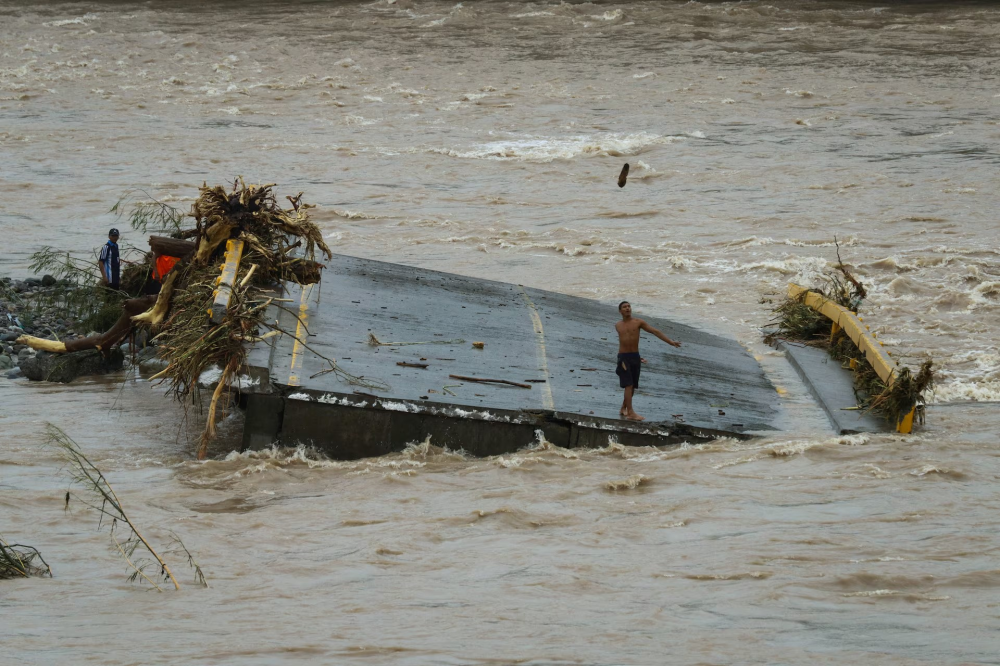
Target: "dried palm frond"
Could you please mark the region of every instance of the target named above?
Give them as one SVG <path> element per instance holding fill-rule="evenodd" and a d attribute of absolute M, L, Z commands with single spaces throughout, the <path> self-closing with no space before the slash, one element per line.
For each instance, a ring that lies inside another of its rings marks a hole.
<path fill-rule="evenodd" d="M 210 587 L 206 577 L 200 566 L 182 540 L 174 531 L 169 531 L 173 542 L 172 547 L 165 552 L 172 553 L 182 553 L 186 558 L 189 566 L 193 569 L 195 583 L 199 584 L 206 588 Z"/>
<path fill-rule="evenodd" d="M 804 303 L 802 298 L 796 299 L 787 298 L 772 310 L 776 317 L 768 326 L 777 326 L 776 330 L 764 339 L 769 343 L 776 338 L 786 338 L 813 344 L 821 343 L 830 335 L 830 321 L 818 312 Z"/>
<path fill-rule="evenodd" d="M 117 220 L 127 216 L 130 226 L 141 233 L 145 233 L 150 230 L 180 233 L 185 216 L 181 210 L 166 203 L 156 199 L 144 190 L 129 190 L 121 195 L 118 200 L 111 208 L 109 212 L 115 214 Z"/>
<path fill-rule="evenodd" d="M 98 512 L 100 527 L 105 519 L 110 520 L 110 535 L 116 550 L 126 562 L 130 571 L 129 581 L 147 580 L 157 591 L 162 591 L 158 584 L 147 574 L 147 570 L 154 566 L 159 568 L 159 572 L 152 575 L 173 583 L 176 589 L 181 589 L 167 565 L 138 530 L 136 524 L 131 520 L 114 490 L 101 471 L 89 460 L 76 443 L 62 429 L 47 423 L 47 443 L 58 448 L 67 466 L 67 471 L 72 481 L 86 492 L 86 498 L 69 493 L 84 505 Z M 119 541 L 116 531 L 121 524 L 128 528 L 127 537 L 124 541 Z M 154 558 L 155 562 L 145 558 L 138 558 L 134 555 L 140 548 Z"/>

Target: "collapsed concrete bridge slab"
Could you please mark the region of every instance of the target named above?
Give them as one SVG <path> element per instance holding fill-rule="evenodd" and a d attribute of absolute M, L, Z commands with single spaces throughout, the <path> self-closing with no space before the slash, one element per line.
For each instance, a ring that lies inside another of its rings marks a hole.
<path fill-rule="evenodd" d="M 613 305 L 548 291 L 336 254 L 326 267 L 322 283 L 307 286 L 287 285 L 283 303 L 271 311 L 284 333 L 259 342 L 249 356 L 253 383 L 240 397 L 246 412 L 244 447 L 309 444 L 336 458 L 349 459 L 386 454 L 430 437 L 433 443 L 483 456 L 511 452 L 530 444 L 541 433 L 548 441 L 566 447 L 606 446 L 611 440 L 630 445 L 659 445 L 701 441 L 724 436 L 744 438 L 755 432 L 774 430 L 778 409 L 776 391 L 757 362 L 737 342 L 686 325 L 643 314 L 643 318 L 683 345 L 679 350 L 650 339 L 643 343 L 644 364 L 635 402 L 647 420 L 637 424 L 618 417 L 622 394 L 615 371 L 617 341 L 613 326 L 619 317 Z"/>

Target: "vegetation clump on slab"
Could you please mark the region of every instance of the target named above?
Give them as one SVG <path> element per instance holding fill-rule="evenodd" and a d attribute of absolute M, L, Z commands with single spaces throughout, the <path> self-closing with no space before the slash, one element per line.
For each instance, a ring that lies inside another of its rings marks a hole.
<path fill-rule="evenodd" d="M 796 298 L 787 297 L 773 308 L 774 320 L 767 325 L 773 330 L 765 337 L 765 342 L 772 345 L 778 338 L 825 349 L 832 357 L 853 371 L 855 396 L 860 407 L 880 415 L 895 426 L 916 408 L 916 418 L 922 423 L 926 392 L 933 384 L 933 362 L 928 358 L 916 373 L 907 367 L 899 365 L 890 382 L 884 381 L 857 346 L 845 332 L 838 329 L 835 334 L 832 321 L 805 303 L 808 292 L 804 292 Z M 867 297 L 867 290 L 842 261 L 838 243 L 836 269 L 823 274 L 821 286 L 810 289 L 857 315 L 861 305 Z"/>
<path fill-rule="evenodd" d="M 118 316 L 102 333 L 72 341 L 46 340 L 23 335 L 18 341 L 42 352 L 64 353 L 96 348 L 104 352 L 134 333 L 145 330 L 167 365 L 156 376 L 179 401 L 188 398 L 198 404 L 198 381 L 203 372 L 217 365 L 223 372 L 212 397 L 198 451 L 199 458 L 205 457 L 208 443 L 214 437 L 218 403 L 232 382 L 245 371 L 249 344 L 258 341 L 272 331 L 280 331 L 277 322 L 265 318 L 269 305 L 283 309 L 276 290 L 282 282 L 310 284 L 320 281 L 322 266 L 316 259 L 317 250 L 329 257 L 333 256 L 318 227 L 309 217 L 310 206 L 301 202 L 302 193 L 287 198 L 289 206 L 279 205 L 272 185 L 251 185 L 238 178 L 228 187 L 203 185 L 188 216 L 162 202 L 137 200 L 129 192 L 111 211 L 128 216 L 133 229 L 144 231 L 154 228 L 169 233 L 170 237 L 149 237 L 150 247 L 159 253 L 180 259 L 158 285 L 158 293 L 148 293 L 149 282 L 143 276 L 153 273 L 155 252 L 148 253 L 136 264 L 135 275 L 127 280 L 131 266 L 124 271 L 123 284 L 142 283 L 137 293 L 123 292 L 116 304 Z M 88 263 L 47 248 L 35 255 L 35 269 L 53 271 L 82 285 L 93 280 L 94 268 Z M 220 285 L 220 267 L 226 255 L 227 241 L 242 242 L 243 251 L 231 284 Z M 229 290 L 230 297 L 220 318 L 209 318 L 219 289 Z M 183 228 L 190 217 L 194 222 L 193 228 Z M 331 371 L 346 375 L 331 362 Z"/>
<path fill-rule="evenodd" d="M 204 457 L 208 442 L 214 437 L 217 405 L 231 382 L 245 370 L 248 346 L 268 330 L 279 330 L 276 323 L 265 319 L 268 306 L 276 303 L 273 289 L 283 280 L 307 285 L 319 281 L 322 266 L 315 260 L 316 249 L 332 256 L 319 228 L 309 219 L 308 206 L 301 204 L 301 194 L 289 198 L 290 208 L 279 207 L 273 192 L 273 185 L 252 186 L 237 180 L 232 189 L 204 186 L 191 210 L 196 223 L 197 245 L 192 256 L 181 261 L 165 279 L 158 302 L 144 324 L 150 326 L 168 366 L 154 377 L 162 380 L 177 399 L 197 398 L 198 380 L 203 372 L 216 365 L 223 371 L 211 400 L 207 422 L 199 447 L 199 458 Z M 237 274 L 233 281 L 228 308 L 221 322 L 214 325 L 207 316 L 214 301 L 225 242 L 231 239 L 243 240 L 245 247 Z"/>

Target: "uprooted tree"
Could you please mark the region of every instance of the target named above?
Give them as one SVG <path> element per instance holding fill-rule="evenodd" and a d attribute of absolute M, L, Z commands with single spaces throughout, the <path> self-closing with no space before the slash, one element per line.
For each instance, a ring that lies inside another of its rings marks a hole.
<path fill-rule="evenodd" d="M 118 320 L 104 333 L 64 342 L 23 335 L 17 342 L 45 352 L 66 353 L 96 348 L 104 354 L 138 330 L 146 330 L 155 340 L 168 367 L 153 377 L 162 381 L 178 400 L 197 397 L 198 381 L 204 371 L 216 365 L 223 370 L 210 404 L 207 423 L 199 444 L 198 457 L 205 457 L 208 443 L 214 438 L 217 405 L 231 382 L 245 370 L 248 345 L 265 333 L 265 329 L 277 330 L 277 324 L 265 317 L 269 305 L 282 306 L 275 302 L 275 288 L 284 280 L 306 285 L 320 281 L 322 265 L 315 260 L 317 247 L 328 257 L 333 256 L 317 225 L 309 219 L 309 206 L 301 202 L 302 193 L 288 198 L 289 208 L 278 204 L 271 185 L 248 185 L 239 177 L 230 188 L 202 186 L 189 216 L 196 223 L 193 229 L 183 229 L 183 217 L 174 209 L 161 203 L 140 203 L 134 208 L 133 226 L 144 230 L 149 222 L 169 222 L 171 237 L 152 236 L 144 270 L 152 273 L 156 256 L 171 256 L 178 260 L 162 279 L 159 293 L 124 299 Z M 230 284 L 220 285 L 220 270 L 229 240 L 242 241 L 242 254 Z M 229 292 L 228 303 L 214 323 L 209 315 L 221 287 Z"/>

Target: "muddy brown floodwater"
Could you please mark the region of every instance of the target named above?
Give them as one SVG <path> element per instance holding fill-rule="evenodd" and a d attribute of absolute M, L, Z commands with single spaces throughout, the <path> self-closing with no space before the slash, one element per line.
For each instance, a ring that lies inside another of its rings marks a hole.
<path fill-rule="evenodd" d="M 0 640 L 5 664 L 288 664 L 303 663 L 481 664 L 1000 663 L 1000 457 L 1000 348 L 1000 257 L 997 220 L 1000 123 L 1000 9 L 991 3 L 733 2 L 546 3 L 540 2 L 23 3 L 0 0 L 0 274 L 26 276 L 30 253 L 45 243 L 89 253 L 114 222 L 107 209 L 130 188 L 187 208 L 200 185 L 242 176 L 305 194 L 335 251 L 556 290 L 609 302 L 609 328 L 617 301 L 735 338 L 756 354 L 783 395 L 783 430 L 756 438 L 663 450 L 620 447 L 567 451 L 538 440 L 516 454 L 480 460 L 417 441 L 402 454 L 344 464 L 302 448 L 238 454 L 239 415 L 230 416 L 208 462 L 192 460 L 197 421 L 141 377 L 84 380 L 65 387 L 0 379 L 0 534 L 40 548 L 56 576 L 0 584 Z M 865 308 L 888 348 L 911 365 L 929 353 L 940 371 L 926 426 L 914 434 L 836 437 L 782 357 L 758 342 L 771 297 L 791 281 L 809 284 L 836 258 L 834 236 L 844 257 L 871 289 Z M 161 544 L 170 529 L 182 535 L 210 578 L 211 588 L 160 594 L 129 584 L 94 516 L 73 502 L 65 512 L 59 461 L 40 436 L 47 420 L 65 428 L 107 474 L 136 519 Z M 661 348 L 643 342 L 653 372 Z M 623 162 L 631 165 L 626 187 L 616 186 Z M 142 235 L 126 230 L 122 240 L 141 247 Z"/>

